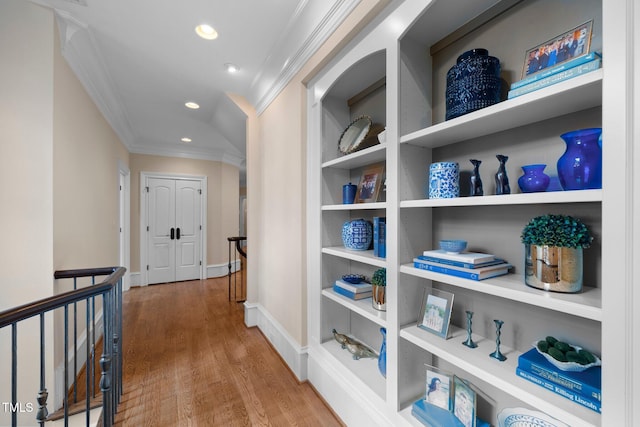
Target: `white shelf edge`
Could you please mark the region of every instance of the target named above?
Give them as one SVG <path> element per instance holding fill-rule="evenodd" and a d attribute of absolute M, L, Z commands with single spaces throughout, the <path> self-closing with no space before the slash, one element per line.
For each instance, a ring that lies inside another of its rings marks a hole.
<path fill-rule="evenodd" d="M 443 122 L 405 135 L 400 138 L 400 144 L 405 143 L 428 147 L 437 147 L 495 133 L 588 108 L 601 105 L 603 70 L 600 69 L 512 99 L 507 100 L 448 121 Z"/>
<path fill-rule="evenodd" d="M 465 330 L 452 326 L 451 337 L 446 340 L 412 325 L 401 329 L 400 336 L 406 340 L 436 356 L 446 359 L 450 363 L 524 402 L 570 425 L 581 425 L 600 426 L 601 415 L 517 376 L 516 371 L 518 356 L 522 353 L 504 346 L 500 347 L 501 352 L 507 357 L 507 361 L 501 362 L 488 356 L 496 350 L 495 341 L 472 333 L 472 338 L 479 346 L 473 350 L 462 345 L 467 336 Z"/>
<path fill-rule="evenodd" d="M 375 323 L 383 327 L 387 327 L 386 312 L 377 310 L 372 307 L 372 299 L 371 297 L 358 300 L 353 300 L 337 293 L 330 288 L 322 289 L 322 295 Z"/>
<path fill-rule="evenodd" d="M 381 374 L 378 367 L 378 361 L 374 358 L 363 358 L 355 360 L 350 352 L 346 349 L 342 349 L 339 343 L 334 340 L 322 342 L 321 347 L 335 359 L 338 363 L 352 374 L 377 396 L 384 401 L 386 401 L 386 380 Z"/>
<path fill-rule="evenodd" d="M 343 211 L 360 210 L 364 210 L 387 209 L 387 202 L 375 202 L 373 203 L 362 203 L 346 204 L 324 205 L 321 208 L 322 211 Z"/>
<path fill-rule="evenodd" d="M 440 207 L 481 206 L 515 205 L 528 204 L 576 203 L 602 202 L 603 191 L 600 189 L 586 190 L 561 191 L 551 192 L 509 194 L 507 195 L 492 195 L 469 197 L 462 197 L 446 199 L 430 199 L 408 200 L 400 202 L 400 208 Z"/>
<path fill-rule="evenodd" d="M 601 288 L 584 287 L 582 293 L 570 294 L 547 292 L 526 286 L 522 275 L 510 274 L 480 281 L 476 281 L 414 268 L 412 263 L 400 266 L 400 272 L 410 275 L 436 281 L 458 287 L 523 303 L 596 321 L 601 322 L 603 318 L 601 304 Z"/>
<path fill-rule="evenodd" d="M 321 168 L 331 168 L 350 169 L 385 160 L 386 150 L 386 144 L 378 144 L 360 151 L 350 154 L 322 163 Z"/>
<path fill-rule="evenodd" d="M 322 248 L 322 253 L 331 255 L 367 264 L 379 267 L 386 267 L 387 265 L 386 259 L 377 257 L 373 255 L 373 250 L 363 251 L 352 251 L 347 249 L 342 246 L 338 246 L 336 247 L 328 247 Z"/>

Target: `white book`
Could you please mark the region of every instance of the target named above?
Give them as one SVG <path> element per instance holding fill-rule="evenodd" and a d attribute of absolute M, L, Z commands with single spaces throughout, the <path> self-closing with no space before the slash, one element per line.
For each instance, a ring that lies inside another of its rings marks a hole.
<path fill-rule="evenodd" d="M 337 279 L 334 285 L 353 293 L 357 293 L 372 292 L 372 285 L 367 282 L 363 282 L 356 284 L 349 283 L 341 279 Z"/>
<path fill-rule="evenodd" d="M 471 252 L 449 253 L 443 250 L 439 249 L 437 250 L 428 250 L 423 252 L 423 255 L 426 256 L 448 260 L 462 262 L 470 264 L 479 264 L 495 260 L 495 256 L 491 254 Z"/>

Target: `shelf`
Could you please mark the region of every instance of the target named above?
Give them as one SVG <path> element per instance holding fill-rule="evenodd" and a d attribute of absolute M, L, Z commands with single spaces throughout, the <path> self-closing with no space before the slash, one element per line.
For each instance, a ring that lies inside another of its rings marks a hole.
<path fill-rule="evenodd" d="M 386 151 L 386 144 L 379 144 L 360 151 L 337 158 L 323 163 L 321 167 L 325 168 L 352 169 L 376 163 L 385 161 Z"/>
<path fill-rule="evenodd" d="M 386 312 L 377 310 L 372 307 L 372 299 L 371 297 L 358 300 L 354 300 L 337 293 L 330 288 L 322 290 L 322 295 L 332 300 L 365 318 L 383 327 L 387 327 Z"/>
<path fill-rule="evenodd" d="M 387 209 L 387 202 L 376 202 L 374 203 L 363 203 L 345 204 L 327 205 L 323 205 L 321 209 L 324 211 L 347 211 L 360 210 L 364 210 Z"/>
<path fill-rule="evenodd" d="M 472 338 L 478 345 L 476 349 L 471 349 L 461 344 L 467 338 L 465 330 L 452 326 L 451 338 L 446 340 L 412 325 L 401 329 L 400 336 L 406 340 L 436 356 L 444 359 L 463 370 L 526 403 L 570 425 L 583 425 L 599 426 L 601 415 L 559 396 L 554 393 L 518 377 L 515 372 L 520 353 L 505 346 L 500 346 L 501 352 L 508 358 L 503 363 L 488 356 L 496 349 L 495 340 L 473 334 Z"/>
<path fill-rule="evenodd" d="M 515 194 L 501 195 L 491 195 L 471 197 L 462 197 L 446 199 L 431 199 L 409 200 L 400 202 L 400 208 L 442 207 L 473 206 L 489 206 L 510 205 L 533 204 L 572 203 L 602 202 L 602 190 L 598 189 L 594 190 L 582 190 Z"/>
<path fill-rule="evenodd" d="M 401 265 L 400 271 L 406 274 L 448 284 L 454 286 L 523 303 L 601 322 L 602 318 L 602 296 L 601 289 L 597 288 L 584 287 L 582 293 L 570 294 L 547 292 L 526 286 L 522 275 L 510 274 L 480 281 L 476 281 L 414 268 L 412 264 Z"/>
<path fill-rule="evenodd" d="M 600 69 L 515 98 L 484 108 L 454 119 L 428 127 L 401 137 L 399 142 L 426 147 L 437 147 L 487 135 L 571 113 L 598 106 L 602 104 L 602 86 L 603 70 Z"/>
<path fill-rule="evenodd" d="M 355 360 L 349 351 L 341 348 L 341 345 L 334 340 L 323 342 L 321 347 L 326 350 L 341 364 L 349 371 L 358 378 L 370 389 L 383 400 L 386 400 L 386 381 L 378 369 L 378 362 L 377 358 L 363 358 Z"/>
<path fill-rule="evenodd" d="M 327 247 L 322 249 L 322 253 L 331 255 L 379 267 L 387 267 L 386 259 L 377 257 L 373 255 L 373 250 L 363 251 L 355 251 L 349 250 L 340 245 L 335 247 Z"/>

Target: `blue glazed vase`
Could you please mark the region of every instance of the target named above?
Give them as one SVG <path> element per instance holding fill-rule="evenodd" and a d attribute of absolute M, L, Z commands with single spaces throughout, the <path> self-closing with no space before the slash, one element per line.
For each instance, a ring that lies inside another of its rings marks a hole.
<path fill-rule="evenodd" d="M 545 164 L 534 164 L 530 165 L 521 166 L 524 173 L 518 180 L 518 184 L 522 192 L 526 193 L 537 192 L 545 192 L 549 186 L 550 181 L 550 177 L 544 173 Z"/>
<path fill-rule="evenodd" d="M 439 162 L 431 164 L 429 169 L 428 194 L 428 198 L 432 199 L 447 198 L 452 198 L 459 197 L 460 193 L 459 182 L 459 165 L 455 162 Z"/>
<path fill-rule="evenodd" d="M 379 353 L 378 362 L 378 366 L 379 370 L 383 376 L 384 377 L 386 378 L 386 328 L 383 327 L 379 329 L 381 333 L 383 338 L 381 348 Z"/>
<path fill-rule="evenodd" d="M 565 133 L 560 136 L 566 144 L 566 152 L 558 159 L 557 166 L 558 176 L 563 190 L 602 189 L 602 150 L 599 141 L 602 130 L 601 128 L 587 128 Z"/>
<path fill-rule="evenodd" d="M 488 50 L 479 48 L 466 51 L 457 58 L 457 63 L 447 72 L 446 103 L 446 121 L 451 119 L 500 102 L 501 81 L 500 76 L 501 68 L 499 59 L 488 55 Z"/>
<path fill-rule="evenodd" d="M 343 191 L 342 196 L 343 200 L 343 204 L 353 204 L 355 199 L 357 188 L 358 187 L 350 182 L 348 184 L 344 185 L 343 186 Z"/>
<path fill-rule="evenodd" d="M 373 234 L 373 227 L 370 221 L 363 219 L 355 219 L 344 223 L 342 229 L 342 240 L 345 248 L 358 251 L 364 251 L 368 250 L 372 242 Z"/>

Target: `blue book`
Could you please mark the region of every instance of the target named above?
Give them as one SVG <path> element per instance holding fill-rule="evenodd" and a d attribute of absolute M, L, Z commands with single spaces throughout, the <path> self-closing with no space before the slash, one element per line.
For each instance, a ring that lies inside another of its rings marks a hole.
<path fill-rule="evenodd" d="M 373 217 L 373 233 L 374 255 L 375 256 L 383 258 L 386 258 L 386 217 Z"/>
<path fill-rule="evenodd" d="M 353 293 L 370 292 L 372 291 L 372 287 L 371 283 L 365 281 L 355 284 L 347 282 L 342 279 L 337 279 L 334 283 L 334 285 Z"/>
<path fill-rule="evenodd" d="M 372 292 L 371 291 L 367 292 L 352 292 L 336 285 L 334 285 L 333 288 L 334 292 L 354 300 L 357 300 L 371 297 L 372 296 Z"/>
<path fill-rule="evenodd" d="M 431 427 L 464 427 L 462 422 L 459 421 L 453 413 L 447 410 L 431 404 L 424 399 L 419 399 L 413 403 L 411 412 L 414 417 L 420 421 L 423 425 Z M 490 427 L 490 424 L 476 417 L 476 427 Z"/>
<path fill-rule="evenodd" d="M 516 374 L 521 377 L 529 381 L 555 393 L 574 402 L 601 414 L 601 402 L 597 400 L 588 398 L 580 394 L 576 393 L 557 384 L 548 381 L 544 378 L 524 370 L 520 368 L 516 368 Z"/>
<path fill-rule="evenodd" d="M 601 402 L 601 366 L 592 367 L 582 372 L 564 371 L 559 370 L 534 348 L 533 348 L 519 356 L 518 367 L 521 369 L 544 379 L 548 382 L 558 385 L 574 393 L 595 401 Z"/>
<path fill-rule="evenodd" d="M 420 260 L 447 265 L 461 267 L 471 269 L 475 269 L 480 267 L 484 267 L 504 263 L 505 261 L 499 258 L 495 258 L 494 260 L 476 264 L 469 263 L 460 261 L 456 261 L 432 256 L 419 255 L 417 258 Z"/>
<path fill-rule="evenodd" d="M 523 79 L 515 82 L 510 85 L 511 90 L 521 87 L 547 77 L 570 69 L 602 57 L 598 52 L 592 52 L 582 56 L 542 70 Z"/>
<path fill-rule="evenodd" d="M 420 269 L 453 276 L 477 281 L 508 274 L 508 270 L 512 267 L 510 264 L 504 262 L 496 265 L 474 269 L 466 269 L 461 267 L 449 266 L 436 263 L 432 263 L 415 258 L 414 261 L 414 267 Z"/>
<path fill-rule="evenodd" d="M 533 91 L 538 90 L 543 88 L 577 76 L 583 74 L 599 69 L 601 64 L 601 59 L 595 59 L 595 60 L 559 73 L 550 76 L 524 86 L 508 91 L 508 99 L 511 99 Z"/>

